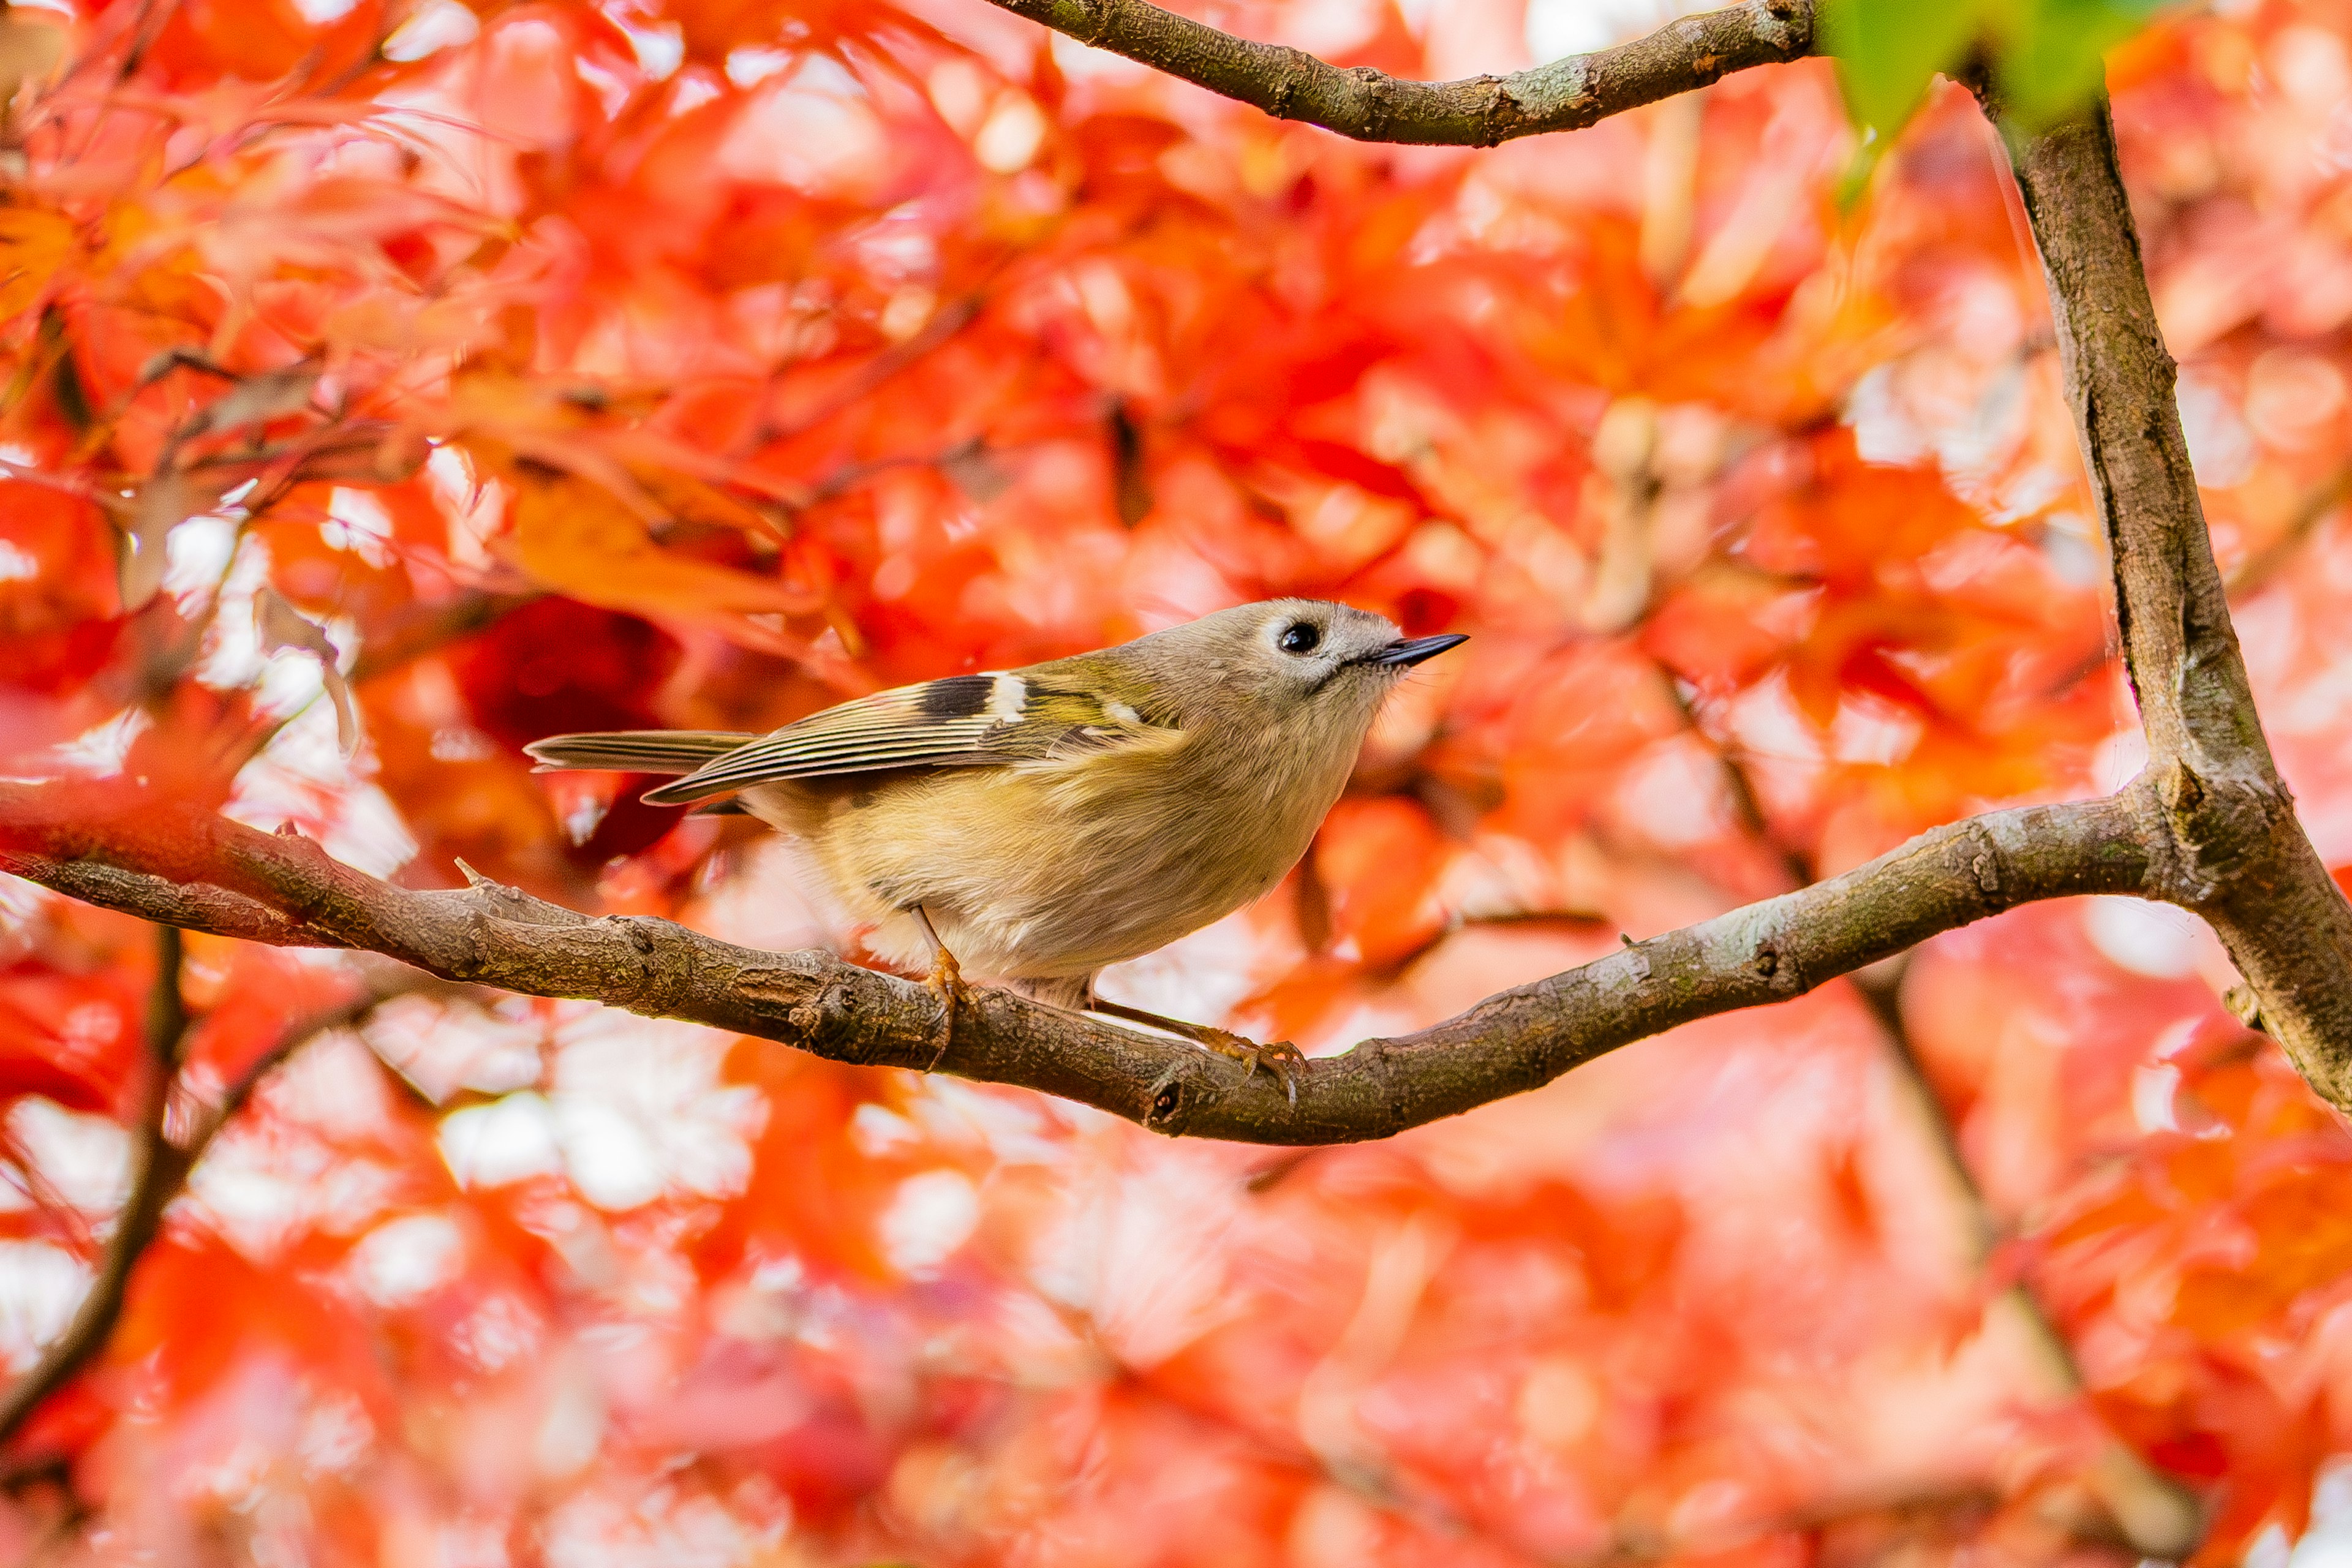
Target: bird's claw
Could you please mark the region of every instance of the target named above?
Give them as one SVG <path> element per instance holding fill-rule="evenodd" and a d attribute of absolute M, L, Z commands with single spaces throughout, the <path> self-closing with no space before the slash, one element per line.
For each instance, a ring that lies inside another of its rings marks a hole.
<path fill-rule="evenodd" d="M 962 980 L 960 964 L 950 951 L 940 945 L 935 952 L 930 971 L 923 984 L 941 999 L 940 1042 L 927 1071 L 936 1071 L 951 1044 L 956 1007 L 971 997 L 971 987 Z"/>
<path fill-rule="evenodd" d="M 1289 1104 L 1296 1107 L 1298 1077 L 1304 1070 L 1307 1059 L 1300 1049 L 1286 1040 L 1261 1044 L 1221 1028 L 1203 1027 L 1199 1037 L 1202 1046 L 1218 1054 L 1244 1063 L 1245 1077 L 1252 1076 L 1264 1062 L 1281 1082 Z"/>
<path fill-rule="evenodd" d="M 926 986 L 940 996 L 944 1005 L 950 1009 L 969 998 L 971 990 L 961 977 L 960 963 L 950 951 L 942 946 L 934 955 L 932 965 L 925 982 Z"/>

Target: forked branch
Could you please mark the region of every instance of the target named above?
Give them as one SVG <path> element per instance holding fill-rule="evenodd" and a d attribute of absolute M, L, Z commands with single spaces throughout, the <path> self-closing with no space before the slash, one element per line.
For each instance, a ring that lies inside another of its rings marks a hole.
<path fill-rule="evenodd" d="M 182 946 L 180 931 L 166 923 L 160 931 L 158 973 L 148 1006 L 142 1102 L 133 1137 L 131 1186 L 101 1256 L 93 1282 L 62 1332 L 46 1345 L 33 1366 L 0 1395 L 0 1444 L 5 1442 L 104 1343 L 121 1312 L 132 1268 L 160 1231 L 163 1211 L 184 1184 L 189 1163 L 166 1134 L 167 1109 L 188 1021 L 181 1001 Z"/>

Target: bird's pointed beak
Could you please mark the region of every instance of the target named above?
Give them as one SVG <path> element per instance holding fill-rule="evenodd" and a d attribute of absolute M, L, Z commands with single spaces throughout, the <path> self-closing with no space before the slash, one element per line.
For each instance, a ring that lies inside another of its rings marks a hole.
<path fill-rule="evenodd" d="M 1400 668 L 1413 666 L 1468 640 L 1465 634 L 1445 634 L 1437 636 L 1396 640 L 1370 656 L 1365 662 L 1381 667 Z"/>

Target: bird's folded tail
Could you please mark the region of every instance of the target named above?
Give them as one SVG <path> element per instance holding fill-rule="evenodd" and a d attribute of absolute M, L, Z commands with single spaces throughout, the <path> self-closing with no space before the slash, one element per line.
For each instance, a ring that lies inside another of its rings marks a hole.
<path fill-rule="evenodd" d="M 540 764 L 534 771 L 597 770 L 663 774 L 688 774 L 759 738 L 740 731 L 636 731 L 552 736 L 526 745 L 523 750 Z"/>

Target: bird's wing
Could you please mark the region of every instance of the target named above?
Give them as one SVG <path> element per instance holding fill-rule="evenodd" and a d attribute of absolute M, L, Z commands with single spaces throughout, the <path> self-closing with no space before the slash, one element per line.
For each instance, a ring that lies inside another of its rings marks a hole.
<path fill-rule="evenodd" d="M 769 784 L 906 768 L 1007 765 L 1082 749 L 1171 738 L 1174 731 L 1150 722 L 1129 704 L 1091 693 L 1055 664 L 1018 671 L 958 676 L 888 690 L 825 710 L 750 742 L 643 796 L 651 805 L 688 804 Z"/>

